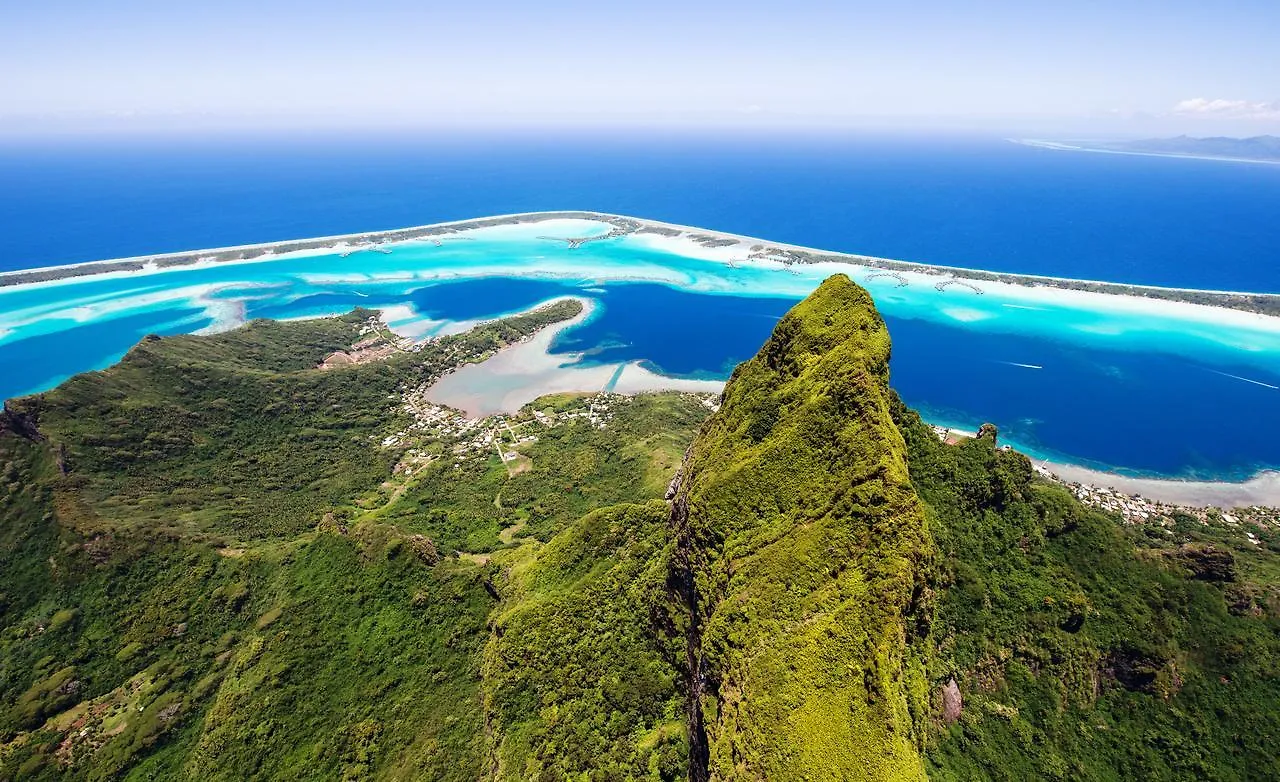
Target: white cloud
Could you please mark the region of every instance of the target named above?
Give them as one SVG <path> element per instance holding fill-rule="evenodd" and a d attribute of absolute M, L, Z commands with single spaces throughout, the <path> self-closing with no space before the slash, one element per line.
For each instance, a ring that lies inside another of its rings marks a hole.
<path fill-rule="evenodd" d="M 1173 112 L 1178 115 L 1238 119 L 1280 120 L 1280 102 L 1261 102 L 1242 100 L 1194 98 L 1179 102 L 1173 107 Z"/>

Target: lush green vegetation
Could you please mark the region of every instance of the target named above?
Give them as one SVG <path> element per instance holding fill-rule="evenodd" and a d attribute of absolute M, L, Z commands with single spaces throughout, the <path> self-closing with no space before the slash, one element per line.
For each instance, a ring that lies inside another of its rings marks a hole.
<path fill-rule="evenodd" d="M 327 354 L 353 345 L 372 312 L 358 310 L 342 318 L 290 323 L 256 321 L 227 335 L 144 340 L 111 369 L 74 377 L 56 390 L 12 403 L 12 407 L 37 419 L 40 430 L 61 452 L 69 474 L 58 489 L 68 496 L 64 524 L 85 516 L 85 525 L 96 530 L 138 527 L 185 537 L 202 534 L 209 539 L 244 540 L 293 534 L 315 526 L 325 512 L 348 503 L 353 495 L 386 479 L 398 455 L 378 446 L 388 428 L 404 420 L 397 408 L 400 389 L 425 383 L 460 363 L 482 359 L 493 351 L 549 323 L 574 316 L 582 305 L 570 300 L 430 343 L 423 350 L 329 372 L 315 369 Z"/>
<path fill-rule="evenodd" d="M 496 613 L 485 663 L 485 686 L 498 742 L 495 751 L 497 778 L 514 780 L 625 779 L 673 781 L 686 778 L 687 746 L 679 682 L 684 638 L 675 634 L 671 616 L 676 607 L 666 587 L 670 554 L 666 504 L 655 500 L 646 505 L 619 505 L 589 514 L 540 549 L 527 548 L 499 561 L 510 570 L 502 609 Z"/>
<path fill-rule="evenodd" d="M 318 321 L 253 324 L 225 335 L 145 340 L 118 366 L 15 404 L 0 419 L 0 779 L 503 779 L 518 780 L 945 779 L 1280 779 L 1274 746 L 1280 727 L 1280 535 L 1265 532 L 1256 546 L 1229 525 L 1180 518 L 1174 528 L 1125 526 L 1036 477 L 1025 457 L 997 449 L 994 433 L 948 447 L 887 389 L 889 338 L 865 291 L 838 275 L 783 319 L 758 356 L 737 369 L 716 416 L 689 394 L 596 398 L 589 417 L 579 397 L 545 398 L 501 428 L 514 461 L 445 440 L 383 447 L 387 433 L 406 431 L 405 393 L 576 310 L 571 301 L 372 362 L 318 371 L 321 359 L 360 340 L 371 313 Z M 677 468 L 684 471 L 673 503 L 661 501 Z M 428 453 L 396 473 L 412 446 Z"/>
<path fill-rule="evenodd" d="M 1280 729 L 1280 585 L 1275 578 L 1276 553 L 1257 550 L 1238 533 L 1230 536 L 1192 521 L 1169 534 L 1161 528 L 1124 528 L 1115 518 L 1083 507 L 1064 489 L 1034 478 L 1028 459 L 1016 453 L 999 451 L 992 436 L 946 446 L 900 402 L 894 410 L 909 446 L 912 479 L 928 506 L 945 567 L 932 634 L 938 649 L 931 674 L 937 684 L 955 677 L 965 702 L 958 722 L 944 727 L 929 750 L 930 776 L 937 779 L 1222 779 L 1280 779 L 1280 763 L 1272 749 Z"/>
<path fill-rule="evenodd" d="M 691 735 L 696 776 L 723 779 L 924 779 L 921 747 L 928 712 L 923 643 L 914 630 L 928 615 L 922 592 L 931 572 L 933 550 L 919 503 L 909 481 L 902 438 L 890 417 L 888 383 L 889 336 L 867 293 L 843 275 L 835 275 L 784 317 L 758 355 L 737 368 L 726 390 L 724 405 L 696 440 L 676 504 L 680 573 L 692 614 L 689 668 L 692 694 Z"/>
<path fill-rule="evenodd" d="M 706 409 L 684 394 L 616 400 L 606 429 L 575 421 L 548 430 L 525 450 L 533 468 L 511 477 L 495 455 L 466 460 L 485 480 L 425 480 L 374 520 L 359 523 L 353 495 L 376 490 L 398 455 L 376 447 L 402 414 L 393 396 L 464 360 L 474 360 L 542 325 L 576 313 L 572 302 L 530 316 L 509 319 L 376 363 L 317 371 L 319 359 L 356 341 L 370 313 L 299 323 L 256 322 L 229 334 L 144 341 L 117 368 L 76 378 L 56 391 L 12 405 L 11 413 L 37 421 L 43 442 L 0 431 L 0 708 L 0 777 L 273 778 L 399 778 L 472 779 L 522 745 L 549 779 L 573 764 L 588 770 L 610 755 L 612 767 L 670 778 L 683 772 L 683 733 L 674 674 L 650 634 L 645 599 L 661 599 L 664 515 L 657 506 L 623 506 L 577 521 L 588 509 L 658 498 Z M 583 639 L 575 653 L 584 666 L 631 665 L 631 643 L 649 644 L 649 661 L 639 669 L 616 667 L 613 678 L 560 680 L 560 666 L 525 672 L 522 684 L 495 669 L 486 687 L 482 669 L 510 651 L 491 630 L 490 621 L 532 628 L 543 614 L 521 606 L 574 597 L 578 543 L 594 540 L 603 519 L 617 532 L 578 560 L 602 571 L 593 594 L 615 612 L 607 622 L 581 598 L 573 621 L 544 628 Z M 472 506 L 488 507 L 486 543 L 501 526 L 527 522 L 526 539 L 564 535 L 542 567 L 537 543 L 509 544 L 508 564 L 484 567 L 445 555 L 424 532 L 449 534 L 441 519 Z M 530 687 L 563 703 L 578 699 L 580 717 L 611 698 L 593 753 L 550 757 L 549 742 L 572 743 L 547 731 L 521 745 L 507 738 L 527 725 Z M 604 623 L 626 628 L 602 657 L 595 630 Z M 654 676 L 621 701 L 611 682 L 631 684 L 636 669 Z M 285 482 L 266 463 L 306 477 Z M 563 397 L 539 403 L 554 408 L 579 404 Z M 320 434 L 294 439 L 300 421 Z M 505 578 L 516 564 L 525 581 Z M 232 498 L 210 486 L 234 485 Z M 551 590 L 557 576 L 575 581 Z"/>
<path fill-rule="evenodd" d="M 571 419 L 548 429 L 531 423 L 525 431 L 535 433 L 539 440 L 518 447 L 529 460 L 513 476 L 497 458 L 454 461 L 445 458 L 426 467 L 398 501 L 384 512 L 385 520 L 429 535 L 445 549 L 487 553 L 502 546 L 501 531 L 514 530 L 506 536 L 546 541 L 590 510 L 637 499 L 662 497 L 688 443 L 708 410 L 688 395 L 658 394 L 630 398 L 610 397 L 612 418 L 603 430 L 584 419 Z M 537 402 L 539 409 L 569 409 L 582 404 L 578 398 L 549 399 Z"/>
<path fill-rule="evenodd" d="M 136 778 L 242 779 L 256 777 L 360 778 L 372 772 L 436 779 L 475 780 L 483 758 L 477 657 L 487 636 L 485 620 L 493 604 L 475 567 L 452 561 L 439 563 L 410 539 L 373 531 L 360 535 L 307 534 L 290 543 L 246 552 L 218 552 L 200 544 L 140 542 L 128 534 L 77 542 L 66 535 L 39 600 L 21 615 L 6 610 L 0 650 L 4 664 L 0 671 L 0 777 L 51 778 L 71 771 L 86 778 L 110 778 L 128 772 Z"/>

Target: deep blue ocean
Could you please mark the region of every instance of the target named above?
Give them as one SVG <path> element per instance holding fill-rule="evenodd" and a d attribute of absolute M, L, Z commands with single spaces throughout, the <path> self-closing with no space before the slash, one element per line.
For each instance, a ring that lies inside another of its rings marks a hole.
<path fill-rule="evenodd" d="M 993 139 L 759 138 L 469 138 L 387 136 L 359 138 L 65 141 L 0 147 L 0 270 L 162 252 L 381 229 L 518 211 L 583 209 L 627 214 L 822 248 L 995 270 L 1188 287 L 1280 292 L 1280 166 L 1053 151 Z M 967 425 L 994 420 L 1008 439 L 1033 455 L 1137 474 L 1238 479 L 1280 464 L 1280 367 L 1259 360 L 1274 344 L 1188 355 L 1162 343 L 1096 340 L 1077 332 L 1013 334 L 920 317 L 879 298 L 894 342 L 892 385 L 932 421 Z M 233 266 L 185 273 L 76 283 L 85 303 L 164 292 L 167 286 L 232 280 L 249 271 L 280 294 L 255 296 L 252 286 L 227 285 L 206 297 L 241 301 L 244 317 L 297 317 L 366 306 L 409 305 L 422 316 L 447 322 L 494 317 L 564 294 L 590 296 L 600 307 L 588 322 L 563 334 L 552 351 L 603 364 L 638 360 L 667 375 L 720 379 L 755 351 L 797 296 L 711 295 L 656 283 L 499 277 L 416 285 L 297 283 L 317 262 L 303 259 L 237 271 Z M 210 310 L 183 300 L 96 319 L 39 323 L 0 341 L 0 397 L 50 387 L 68 374 L 108 365 L 146 333 L 185 333 L 212 325 Z M 323 261 L 323 269 L 355 271 L 397 262 L 397 255 Z M 49 293 L 10 291 L 7 301 L 27 307 Z"/>
<path fill-rule="evenodd" d="M 969 426 L 976 416 L 998 421 L 1003 437 L 1033 456 L 1131 474 L 1242 480 L 1264 467 L 1280 467 L 1280 415 L 1260 416 L 1280 399 L 1275 388 L 1238 380 L 1245 375 L 1280 384 L 1280 366 L 1268 375 L 1248 366 L 1189 366 L 1186 357 L 1101 350 L 1041 337 L 978 333 L 922 320 L 885 315 L 893 341 L 892 386 L 930 421 Z M 779 297 L 708 296 L 654 284 L 614 283 L 600 287 L 541 281 L 499 278 L 437 285 L 420 291 L 413 297 L 419 310 L 434 317 L 457 319 L 493 316 L 530 307 L 555 295 L 591 295 L 600 306 L 597 315 L 556 342 L 553 353 L 585 352 L 587 362 L 604 364 L 639 359 L 663 374 L 700 378 L 725 378 L 737 364 L 753 356 L 795 299 Z M 304 300 L 271 315 L 284 318 L 306 311 L 314 302 Z M 341 308 L 370 303 L 368 297 L 342 299 Z M 1036 362 L 1034 371 L 1018 364 Z M 1233 379 L 1221 371 L 1242 373 Z"/>
<path fill-rule="evenodd" d="M 999 139 L 807 135 L 718 137 L 654 133 L 610 136 L 417 135 L 115 139 L 0 142 L 0 270 L 397 227 L 511 212 L 574 209 L 619 213 L 834 250 L 975 268 L 1172 286 L 1280 292 L 1280 166 L 1056 151 L 1019 145 Z"/>
<path fill-rule="evenodd" d="M 998 421 L 1003 436 L 1034 456 L 1131 474 L 1244 479 L 1262 467 L 1280 467 L 1280 415 L 1260 416 L 1280 399 L 1275 387 L 1240 381 L 1245 375 L 1280 385 L 1280 367 L 1264 375 L 1257 367 L 1189 365 L 1185 357 L 1129 351 L 1098 350 L 1064 341 L 1006 334 L 984 334 L 912 318 L 884 316 L 893 339 L 892 386 L 930 421 L 969 425 L 977 416 Z M 585 353 L 585 362 L 607 364 L 639 359 L 662 374 L 699 378 L 725 378 L 737 364 L 755 354 L 781 316 L 796 303 L 795 298 L 762 296 L 710 296 L 656 284 L 632 283 L 590 284 L 507 278 L 493 278 L 433 285 L 406 296 L 340 295 L 302 297 L 283 307 L 250 308 L 248 316 L 291 317 L 309 313 L 316 307 L 378 306 L 409 301 L 425 316 L 455 320 L 489 317 L 526 309 L 555 296 L 588 295 L 598 303 L 597 314 L 583 325 L 568 332 L 552 346 L 553 354 Z M 132 344 L 141 333 L 120 337 L 120 351 Z"/>

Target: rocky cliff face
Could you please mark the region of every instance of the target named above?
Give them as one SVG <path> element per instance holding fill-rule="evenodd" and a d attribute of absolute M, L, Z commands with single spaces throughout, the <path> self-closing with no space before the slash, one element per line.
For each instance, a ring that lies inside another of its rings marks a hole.
<path fill-rule="evenodd" d="M 726 389 L 723 407 L 706 425 L 690 450 L 670 518 L 677 541 L 672 578 L 688 607 L 687 674 L 691 779 L 925 779 L 920 750 L 928 705 L 922 632 L 927 631 L 934 556 L 921 505 L 908 478 L 903 440 L 890 417 L 888 379 L 889 338 L 868 294 L 842 274 L 832 277 L 784 318 L 756 357 L 737 368 Z"/>
<path fill-rule="evenodd" d="M 11 432 L 33 442 L 39 442 L 45 439 L 43 435 L 38 428 L 38 419 L 34 411 L 26 411 L 19 409 L 11 402 L 5 402 L 3 409 L 0 409 L 0 433 Z"/>

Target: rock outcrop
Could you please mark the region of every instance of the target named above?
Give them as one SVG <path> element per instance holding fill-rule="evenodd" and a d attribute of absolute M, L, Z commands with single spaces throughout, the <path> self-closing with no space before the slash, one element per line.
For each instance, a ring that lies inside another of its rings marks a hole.
<path fill-rule="evenodd" d="M 10 432 L 33 442 L 41 442 L 46 439 L 38 427 L 38 415 L 33 411 L 24 411 L 16 409 L 11 402 L 6 402 L 0 412 L 0 433 Z"/>

